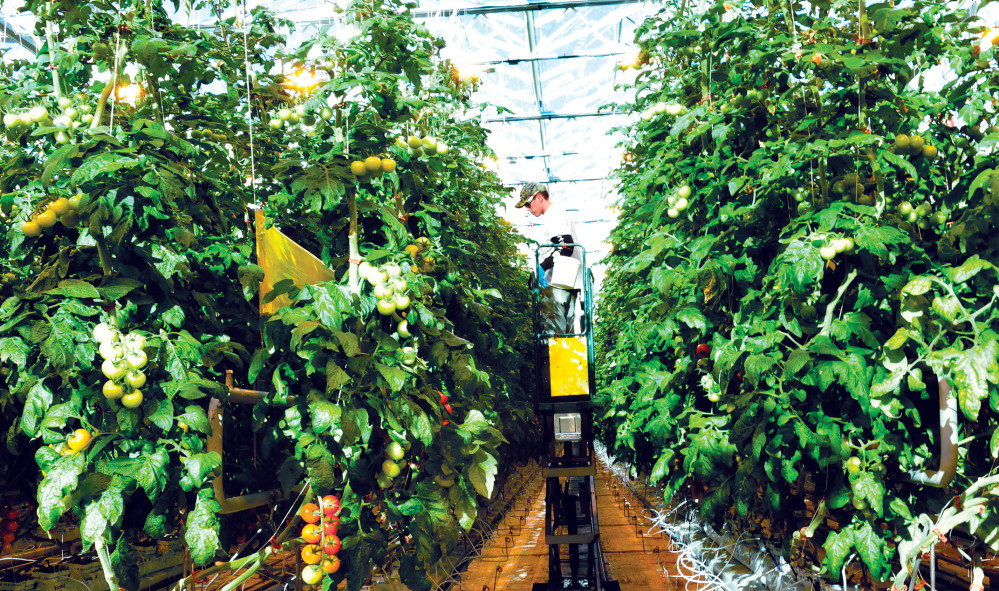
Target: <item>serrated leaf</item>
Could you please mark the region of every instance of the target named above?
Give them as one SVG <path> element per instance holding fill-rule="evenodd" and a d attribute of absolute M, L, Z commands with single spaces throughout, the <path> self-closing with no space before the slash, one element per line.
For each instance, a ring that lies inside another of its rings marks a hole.
<path fill-rule="evenodd" d="M 851 529 L 847 528 L 840 531 L 832 531 L 827 536 L 823 548 L 825 551 L 825 561 L 826 571 L 833 577 L 837 577 L 841 570 L 846 559 L 854 545 L 853 534 Z"/>
<path fill-rule="evenodd" d="M 188 405 L 185 409 L 183 414 L 177 417 L 178 421 L 184 421 L 190 428 L 202 433 L 208 434 L 210 431 L 210 424 L 207 415 L 202 407 L 194 405 Z"/>
<path fill-rule="evenodd" d="M 84 507 L 80 527 L 83 549 L 87 550 L 94 540 L 98 537 L 104 535 L 109 528 L 118 527 L 124 511 L 124 505 L 125 491 L 135 482 L 117 474 L 111 480 L 110 486 L 97 497 L 89 501 Z"/>
<path fill-rule="evenodd" d="M 807 364 L 811 357 L 807 349 L 799 348 L 791 352 L 785 362 L 783 370 L 783 378 L 786 379 L 794 375 Z"/>
<path fill-rule="evenodd" d="M 403 516 L 412 516 L 424 511 L 424 504 L 414 497 L 409 499 L 397 507 L 397 509 Z"/>
<path fill-rule="evenodd" d="M 137 159 L 114 152 L 102 152 L 86 157 L 83 161 L 74 171 L 72 175 L 72 186 L 82 186 L 99 177 L 108 177 L 111 173 L 124 168 L 130 168 L 140 164 Z"/>
<path fill-rule="evenodd" d="M 86 454 L 79 453 L 60 457 L 46 472 L 37 490 L 36 498 L 38 505 L 37 512 L 39 526 L 45 531 L 51 530 L 58 522 L 63 513 L 67 510 L 72 502 L 70 494 L 77 489 L 79 477 L 85 470 L 87 466 Z"/>
<path fill-rule="evenodd" d="M 887 557 L 891 554 L 884 539 L 876 533 L 870 522 L 865 521 L 853 525 L 855 531 L 853 536 L 854 546 L 857 550 L 862 560 L 868 567 L 876 580 L 884 580 L 890 573 L 890 564 Z"/>
<path fill-rule="evenodd" d="M 198 493 L 194 508 L 188 515 L 184 534 L 184 538 L 194 564 L 203 565 L 214 559 L 216 550 L 219 546 L 219 522 L 216 513 L 222 507 L 215 499 L 211 488 L 203 488 Z"/>
<path fill-rule="evenodd" d="M 0 339 L 0 362 L 11 362 L 17 365 L 22 366 L 27 363 L 28 356 L 32 348 L 19 337 L 5 337 Z"/>
<path fill-rule="evenodd" d="M 136 280 L 128 278 L 117 278 L 106 280 L 95 288 L 102 298 L 110 300 L 116 300 L 120 299 L 132 291 L 141 287 L 143 284 Z"/>
<path fill-rule="evenodd" d="M 999 354 L 999 341 L 992 340 L 983 344 L 973 347 L 962 354 L 957 355 L 952 365 L 953 375 L 953 386 L 958 398 L 960 407 L 965 416 L 972 421 L 976 421 L 983 401 L 989 396 L 989 384 L 999 384 L 999 363 L 996 358 Z"/>
<path fill-rule="evenodd" d="M 477 493 L 487 499 L 491 497 L 492 491 L 494 485 L 495 477 L 498 471 L 498 462 L 494 456 L 480 448 L 476 453 L 473 459 L 473 463 L 468 467 L 468 475 Z"/>
<path fill-rule="evenodd" d="M 335 426 L 339 425 L 342 409 L 338 406 L 328 401 L 322 400 L 309 403 L 309 410 L 313 432 L 317 434 L 323 433 Z"/>
<path fill-rule="evenodd" d="M 910 332 L 906 327 L 899 327 L 896 331 L 893 336 L 886 341 L 885 347 L 892 350 L 896 350 L 903 346 L 910 336 Z"/>
<path fill-rule="evenodd" d="M 375 367 L 379 373 L 385 380 L 392 392 L 399 392 L 404 388 L 408 374 L 403 370 L 381 363 L 375 363 Z"/>
<path fill-rule="evenodd" d="M 995 265 L 982 259 L 976 254 L 970 257 L 964 263 L 957 267 L 948 269 L 946 273 L 949 279 L 956 283 L 963 283 L 985 269 L 996 269 Z"/>
<path fill-rule="evenodd" d="M 97 289 L 88 282 L 76 279 L 66 279 L 59 282 L 57 287 L 47 290 L 45 293 L 77 298 L 100 298 L 101 295 Z"/>
<path fill-rule="evenodd" d="M 873 511 L 880 517 L 883 515 L 883 503 L 885 491 L 884 486 L 875 476 L 872 472 L 861 472 L 851 479 L 851 487 L 855 498 L 865 500 Z"/>
<path fill-rule="evenodd" d="M 122 457 L 108 461 L 103 471 L 112 475 L 117 474 L 134 479 L 145 491 L 149 499 L 154 501 L 163 490 L 165 486 L 169 463 L 169 457 L 164 448 L 159 448 L 153 452 L 136 458 Z"/>
<path fill-rule="evenodd" d="M 220 469 L 222 464 L 221 456 L 216 452 L 201 453 L 193 454 L 181 460 L 183 466 L 189 475 L 194 488 L 201 488 L 216 469 Z"/>
<path fill-rule="evenodd" d="M 760 376 L 775 365 L 776 361 L 768 356 L 760 354 L 753 354 L 746 358 L 744 362 L 745 378 L 754 384 L 758 383 Z"/>
<path fill-rule="evenodd" d="M 927 293 L 932 287 L 933 282 L 931 278 L 923 276 L 917 276 L 909 281 L 902 289 L 903 293 L 917 296 Z"/>
<path fill-rule="evenodd" d="M 956 297 L 949 294 L 945 294 L 934 298 L 931 306 L 933 310 L 942 317 L 951 322 L 956 319 L 961 309 L 960 303 Z"/>
<path fill-rule="evenodd" d="M 655 483 L 659 481 L 669 473 L 669 466 L 675 454 L 672 449 L 664 449 L 660 454 L 658 459 L 650 473 L 650 482 Z"/>
<path fill-rule="evenodd" d="M 690 328 L 702 332 L 707 330 L 707 321 L 703 313 L 697 308 L 693 306 L 686 306 L 674 312 L 674 319 L 683 323 Z"/>

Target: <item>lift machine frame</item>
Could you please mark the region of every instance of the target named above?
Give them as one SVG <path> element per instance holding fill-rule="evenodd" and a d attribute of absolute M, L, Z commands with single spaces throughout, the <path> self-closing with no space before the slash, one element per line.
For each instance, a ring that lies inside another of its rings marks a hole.
<path fill-rule="evenodd" d="M 535 264 L 550 253 L 559 260 L 558 248 L 570 245 L 582 253 L 578 274 L 574 283 L 582 309 L 577 332 L 561 333 L 546 332 L 542 309 L 542 289 L 535 280 L 532 292 L 534 328 L 534 359 L 536 371 L 535 410 L 543 425 L 547 447 L 543 464 L 546 491 L 545 542 L 548 546 L 549 582 L 534 584 L 532 591 L 619 591 L 619 585 L 609 579 L 601 549 L 595 490 L 596 467 L 592 431 L 593 395 L 595 388 L 592 319 L 593 287 L 585 248 L 577 242 L 563 245 L 538 245 L 535 249 Z M 560 289 L 553 286 L 544 289 Z"/>

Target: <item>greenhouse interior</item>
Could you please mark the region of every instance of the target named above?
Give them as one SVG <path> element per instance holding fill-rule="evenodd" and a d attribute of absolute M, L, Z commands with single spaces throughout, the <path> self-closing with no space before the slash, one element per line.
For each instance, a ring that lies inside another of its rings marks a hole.
<path fill-rule="evenodd" d="M 999 3 L 989 0 L 0 0 L 0 557 L 0 591 L 322 591 L 999 590 L 999 57 Z"/>

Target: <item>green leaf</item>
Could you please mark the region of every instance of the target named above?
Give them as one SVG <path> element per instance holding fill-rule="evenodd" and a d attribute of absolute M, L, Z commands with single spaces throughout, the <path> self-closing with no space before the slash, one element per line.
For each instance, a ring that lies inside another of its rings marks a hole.
<path fill-rule="evenodd" d="M 86 454 L 80 453 L 60 457 L 47 471 L 37 490 L 37 497 L 38 507 L 37 512 L 39 526 L 45 531 L 51 530 L 58 522 L 63 513 L 69 508 L 72 502 L 71 492 L 77 490 L 79 477 L 87 467 Z"/>
<path fill-rule="evenodd" d="M 113 152 L 102 152 L 87 157 L 73 172 L 71 181 L 74 186 L 82 186 L 100 177 L 108 177 L 112 173 L 123 168 L 130 168 L 138 165 L 139 160 Z"/>
<path fill-rule="evenodd" d="M 96 287 L 99 296 L 109 300 L 117 300 L 122 298 L 130 292 L 143 286 L 141 282 L 128 278 L 116 278 L 105 280 L 102 284 Z"/>
<path fill-rule="evenodd" d="M 44 381 L 39 380 L 32 386 L 27 395 L 22 413 L 21 427 L 25 434 L 31 437 L 35 437 L 40 420 L 44 417 L 49 407 L 53 402 L 52 393 L 45 387 Z"/>
<path fill-rule="evenodd" d="M 670 464 L 675 454 L 672 449 L 665 449 L 660 454 L 658 459 L 653 467 L 649 478 L 652 483 L 656 483 L 668 474 L 669 470 Z"/>
<path fill-rule="evenodd" d="M 109 528 L 115 528 L 119 526 L 124 510 L 124 500 L 126 496 L 126 491 L 134 485 L 134 481 L 116 474 L 111 480 L 109 487 L 98 497 L 87 502 L 84 507 L 80 527 L 83 549 L 87 550 L 95 539 L 104 535 Z"/>
<path fill-rule="evenodd" d="M 885 347 L 892 350 L 896 350 L 903 346 L 910 336 L 910 332 L 906 327 L 901 327 L 896 330 L 893 336 L 886 341 Z"/>
<path fill-rule="evenodd" d="M 981 407 L 981 402 L 989 396 L 989 384 L 999 384 L 999 363 L 997 359 L 999 355 L 999 341 L 991 340 L 965 351 L 964 355 L 958 354 L 952 364 L 954 389 L 958 397 L 959 403 L 963 413 L 970 421 L 976 421 Z"/>
<path fill-rule="evenodd" d="M 950 322 L 954 322 L 957 318 L 961 310 L 961 304 L 955 296 L 948 294 L 940 295 L 934 298 L 931 306 L 933 310 L 942 317 Z"/>
<path fill-rule="evenodd" d="M 417 498 L 414 497 L 409 499 L 397 507 L 397 509 L 403 516 L 412 516 L 424 511 L 424 504 Z"/>
<path fill-rule="evenodd" d="M 108 461 L 102 472 L 113 475 L 118 474 L 132 478 L 144 489 L 149 499 L 155 501 L 156 498 L 164 489 L 168 472 L 169 456 L 164 448 L 158 448 L 154 452 L 135 458 L 121 457 Z"/>
<path fill-rule="evenodd" d="M 753 383 L 758 383 L 760 377 L 776 364 L 776 360 L 766 355 L 758 354 L 752 354 L 745 359 L 744 363 L 745 377 Z"/>
<path fill-rule="evenodd" d="M 309 410 L 313 432 L 317 434 L 323 433 L 334 427 L 339 425 L 342 411 L 340 407 L 328 401 L 322 400 L 309 403 Z"/>
<path fill-rule="evenodd" d="M 798 348 L 790 353 L 784 364 L 783 373 L 783 379 L 786 379 L 794 375 L 806 365 L 810 359 L 810 353 L 805 348 Z"/>
<path fill-rule="evenodd" d="M 22 366 L 26 365 L 29 353 L 31 352 L 32 348 L 19 337 L 5 337 L 0 339 L 0 362 L 12 362 L 16 365 Z"/>
<path fill-rule="evenodd" d="M 912 279 L 903 287 L 902 292 L 906 294 L 915 295 L 922 295 L 929 291 L 932 287 L 932 279 L 924 276 L 919 276 Z"/>
<path fill-rule="evenodd" d="M 880 581 L 884 580 L 891 573 L 891 565 L 888 558 L 891 554 L 884 539 L 877 534 L 869 522 L 864 521 L 858 524 L 853 524 L 854 532 L 853 536 L 854 544 L 863 562 L 867 565 L 875 579 Z"/>
<path fill-rule="evenodd" d="M 382 363 L 375 363 L 375 367 L 379 373 L 385 380 L 392 392 L 398 392 L 404 389 L 408 375 L 405 371 Z"/>
<path fill-rule="evenodd" d="M 320 490 L 332 489 L 336 484 L 336 480 L 335 467 L 336 461 L 332 454 L 322 445 L 312 445 L 306 450 L 305 465 L 306 471 L 312 482 L 313 487 Z"/>
<path fill-rule="evenodd" d="M 832 531 L 827 536 L 823 548 L 826 554 L 825 559 L 826 571 L 831 579 L 837 579 L 844 563 L 854 544 L 853 533 L 851 528 L 846 528 L 840 531 Z"/>
<path fill-rule="evenodd" d="M 880 517 L 883 515 L 884 507 L 883 503 L 885 492 L 883 484 L 877 479 L 873 473 L 867 472 L 861 472 L 851 479 L 851 487 L 855 498 L 861 499 L 867 501 L 871 509 Z"/>
<path fill-rule="evenodd" d="M 213 471 L 221 468 L 222 462 L 221 456 L 216 452 L 207 452 L 194 454 L 182 459 L 181 462 L 184 468 L 189 475 L 194 488 L 200 488 L 205 485 L 207 479 L 211 476 Z"/>
<path fill-rule="evenodd" d="M 211 427 L 207 415 L 202 407 L 194 405 L 188 405 L 185 409 L 183 414 L 177 416 L 177 420 L 185 422 L 191 429 L 206 434 L 210 433 Z"/>
<path fill-rule="evenodd" d="M 56 149 L 49 155 L 42 173 L 41 179 L 42 185 L 48 185 L 51 181 L 53 176 L 60 172 L 64 168 L 70 165 L 71 159 L 80 155 L 80 146 L 76 144 L 65 144 Z"/>
<path fill-rule="evenodd" d="M 76 279 L 66 279 L 59 282 L 57 287 L 47 290 L 45 293 L 77 298 L 99 298 L 102 296 L 95 287 L 88 282 Z"/>
<path fill-rule="evenodd" d="M 481 495 L 487 499 L 491 497 L 493 487 L 496 475 L 498 471 L 498 464 L 495 457 L 482 449 L 478 449 L 473 459 L 473 463 L 468 468 L 468 475 L 476 491 Z"/>
<path fill-rule="evenodd" d="M 677 321 L 682 322 L 690 328 L 703 332 L 707 330 L 707 320 L 700 310 L 693 306 L 685 306 L 675 312 L 674 317 Z"/>
<path fill-rule="evenodd" d="M 985 269 L 996 269 L 995 265 L 987 261 L 983 260 L 976 254 L 974 254 L 958 267 L 949 269 L 946 274 L 950 280 L 956 283 L 963 283 Z"/>
<path fill-rule="evenodd" d="M 184 538 L 194 564 L 203 565 L 214 560 L 216 550 L 219 546 L 219 521 L 216 514 L 221 508 L 220 504 L 215 500 L 213 490 L 209 487 L 201 489 L 198 493 L 194 509 L 188 514 L 184 534 Z"/>

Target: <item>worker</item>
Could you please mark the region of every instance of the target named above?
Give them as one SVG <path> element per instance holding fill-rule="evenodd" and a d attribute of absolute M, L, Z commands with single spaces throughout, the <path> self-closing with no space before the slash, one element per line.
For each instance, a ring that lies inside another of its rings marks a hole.
<path fill-rule="evenodd" d="M 531 182 L 523 185 L 516 208 L 526 208 L 531 215 L 541 218 L 543 229 L 537 241 L 541 244 L 550 244 L 554 245 L 546 256 L 547 249 L 541 248 L 539 253 L 543 258 L 537 271 L 537 279 L 541 292 L 541 313 L 545 332 L 563 335 L 575 333 L 575 305 L 579 289 L 564 289 L 550 285 L 556 256 L 570 257 L 582 262 L 582 249 L 567 245 L 580 242 L 573 221 L 563 206 L 552 201 L 547 186 L 541 183 Z"/>

